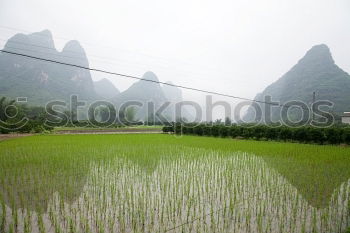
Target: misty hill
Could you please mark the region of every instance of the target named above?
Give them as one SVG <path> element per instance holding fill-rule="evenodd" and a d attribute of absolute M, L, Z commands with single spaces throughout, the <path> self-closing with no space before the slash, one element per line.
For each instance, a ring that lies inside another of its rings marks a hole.
<path fill-rule="evenodd" d="M 182 91 L 180 88 L 168 85 L 162 85 L 163 91 L 166 97 L 171 104 L 169 108 L 168 115 L 172 116 L 169 119 L 173 120 L 171 121 L 179 120 L 179 119 L 192 121 L 196 119 L 194 119 L 195 113 L 192 107 L 184 105 L 181 109 L 181 115 L 179 112 L 175 112 L 175 104 L 180 102 L 184 100 L 183 99 Z M 165 82 L 172 85 L 174 84 L 170 81 Z"/>
<path fill-rule="evenodd" d="M 100 80 L 95 82 L 94 83 L 94 88 L 97 95 L 105 99 L 111 99 L 117 96 L 120 92 L 113 84 L 112 82 L 111 82 L 107 79 L 104 78 Z"/>
<path fill-rule="evenodd" d="M 149 71 L 144 74 L 142 78 L 147 80 L 156 81 L 154 82 L 145 81 L 141 80 L 133 84 L 126 90 L 115 97 L 115 101 L 119 107 L 124 103 L 128 101 L 136 101 L 144 104 L 143 108 L 137 108 L 137 112 L 136 117 L 139 120 L 144 120 L 148 118 L 148 114 L 146 114 L 147 110 L 147 102 L 153 102 L 156 109 L 163 103 L 167 101 L 167 99 L 159 83 L 155 83 L 159 81 L 157 76 L 152 72 Z"/>
<path fill-rule="evenodd" d="M 75 94 L 79 95 L 79 99 L 90 101 L 96 98 L 93 82 L 89 71 L 77 68 L 21 57 L 4 53 L 0 53 L 0 96 L 6 96 L 11 98 L 22 97 L 28 97 L 28 105 L 42 105 L 53 99 L 64 100 L 68 100 L 71 94 Z M 57 51 L 54 44 L 51 32 L 47 30 L 27 35 L 23 34 L 17 34 L 8 40 L 3 50 L 5 50 L 58 61 L 84 66 L 90 66 L 84 50 L 78 41 L 70 41 L 66 44 L 61 52 Z"/>
<path fill-rule="evenodd" d="M 145 120 L 149 117 L 146 111 L 146 106 L 147 102 L 153 102 L 156 109 L 165 102 L 170 101 L 172 104 L 165 114 L 169 120 L 175 120 L 174 109 L 174 103 L 178 102 L 182 100 L 182 91 L 178 88 L 140 80 L 122 93 L 108 80 L 103 79 L 94 83 L 89 71 L 75 67 L 67 66 L 13 55 L 4 53 L 0 53 L 0 96 L 5 96 L 13 99 L 17 97 L 28 97 L 28 105 L 44 105 L 51 100 L 63 100 L 68 102 L 70 96 L 74 94 L 78 95 L 80 100 L 89 102 L 100 99 L 105 99 L 112 100 L 118 108 L 123 103 L 129 101 L 138 101 L 144 103 L 145 107 L 137 111 L 136 117 L 140 120 Z M 8 40 L 4 48 L 4 50 L 57 61 L 73 64 L 86 67 L 89 67 L 89 62 L 84 50 L 78 41 L 71 40 L 66 44 L 61 52 L 56 49 L 51 32 L 48 29 L 43 31 L 34 33 L 28 35 L 22 34 L 17 34 Z M 152 72 L 146 72 L 142 79 L 152 80 L 158 82 L 158 77 Z"/>
<path fill-rule="evenodd" d="M 173 86 L 167 85 L 162 85 L 163 91 L 166 97 L 169 101 L 174 103 L 182 101 L 182 90 L 179 88 Z M 173 85 L 174 84 L 170 81 L 168 81 L 165 83 Z"/>
<path fill-rule="evenodd" d="M 331 101 L 335 104 L 332 111 L 339 113 L 350 110 L 350 75 L 338 67 L 333 60 L 330 50 L 326 45 L 322 44 L 311 48 L 306 54 L 295 66 L 279 79 L 275 82 L 267 87 L 264 91 L 255 97 L 256 100 L 263 101 L 265 96 L 270 95 L 273 101 L 280 101 L 281 104 L 285 104 L 287 101 L 294 100 L 301 100 L 308 104 L 312 102 L 314 90 L 316 93 L 316 100 L 327 100 Z M 250 106 L 244 119 L 246 121 L 252 121 L 254 117 L 254 111 Z M 280 119 L 280 109 L 273 106 L 272 111 L 273 120 Z M 298 114 L 294 112 L 294 118 L 298 118 Z M 264 108 L 263 104 L 259 104 Z"/>
<path fill-rule="evenodd" d="M 137 82 L 132 85 L 126 90 L 118 95 L 113 99 L 119 109 L 123 103 L 130 101 L 136 101 L 143 104 L 143 107 L 134 107 L 136 114 L 135 120 L 148 120 L 152 115 L 152 111 L 148 111 L 148 103 L 151 102 L 153 103 L 156 110 L 166 102 L 170 102 L 170 105 L 162 112 L 163 116 L 169 121 L 173 121 L 179 118 L 181 116 L 175 114 L 175 104 L 182 101 L 182 92 L 179 88 L 166 85 L 160 85 L 158 77 L 152 72 L 148 70 L 142 77 L 142 79 L 154 81 L 154 82 L 145 81 L 141 80 Z M 186 108 L 183 108 L 182 116 L 190 120 L 191 117 Z"/>

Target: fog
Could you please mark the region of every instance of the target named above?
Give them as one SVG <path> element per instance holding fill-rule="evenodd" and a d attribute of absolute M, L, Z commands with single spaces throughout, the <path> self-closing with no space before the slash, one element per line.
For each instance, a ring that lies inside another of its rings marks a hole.
<path fill-rule="evenodd" d="M 0 0 L 0 42 L 1 48 L 7 39 L 19 32 L 26 33 L 49 29 L 53 34 L 57 49 L 61 49 L 68 40 L 73 39 L 79 40 L 87 52 L 91 67 L 133 75 L 141 76 L 144 72 L 150 70 L 156 73 L 161 81 L 171 81 L 176 84 L 209 90 L 247 98 L 252 98 L 290 69 L 313 45 L 324 43 L 329 46 L 337 64 L 346 71 L 350 72 L 350 29 L 350 1 L 346 0 L 297 0 L 293 1 L 277 0 L 260 1 L 256 0 L 247 1 L 241 0 L 179 0 L 175 1 L 157 0 L 140 1 L 102 0 L 97 1 L 87 0 L 62 0 L 58 1 L 36 0 Z M 97 80 L 105 77 L 111 80 L 119 90 L 124 90 L 135 81 L 124 78 L 93 73 L 93 79 Z M 204 95 L 184 90 L 185 99 L 204 101 Z"/>

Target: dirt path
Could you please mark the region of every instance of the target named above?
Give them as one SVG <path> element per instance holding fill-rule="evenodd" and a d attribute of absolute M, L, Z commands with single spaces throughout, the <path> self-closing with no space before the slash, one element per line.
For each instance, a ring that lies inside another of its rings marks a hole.
<path fill-rule="evenodd" d="M 106 129 L 100 130 L 96 129 L 98 130 L 61 130 L 56 132 L 56 134 L 157 134 L 162 133 L 162 130 L 160 129 L 112 129 L 104 130 Z"/>
<path fill-rule="evenodd" d="M 34 134 L 0 134 L 0 141 L 1 141 L 14 138 L 24 137 L 28 136 L 32 136 Z"/>
<path fill-rule="evenodd" d="M 162 133 L 162 129 L 112 129 L 110 130 L 63 130 L 57 131 L 53 134 L 158 134 Z M 22 137 L 31 136 L 35 134 L 0 134 L 0 142 L 5 140 Z"/>

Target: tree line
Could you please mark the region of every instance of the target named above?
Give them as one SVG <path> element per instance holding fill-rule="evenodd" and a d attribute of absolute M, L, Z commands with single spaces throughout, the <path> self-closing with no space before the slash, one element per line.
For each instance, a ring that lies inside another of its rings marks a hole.
<path fill-rule="evenodd" d="M 327 144 L 350 144 L 350 127 L 344 125 L 340 125 L 327 128 L 320 128 L 309 126 L 296 127 L 278 126 L 280 127 L 265 125 L 236 125 L 234 124 L 229 126 L 221 124 L 214 125 L 200 124 L 186 124 L 174 123 L 174 124 L 163 127 L 163 132 L 168 133 L 172 133 L 190 135 L 237 138 L 247 139 L 262 140 L 287 141 L 304 143 Z"/>
<path fill-rule="evenodd" d="M 15 100 L 9 100 L 4 97 L 0 97 L 0 133 L 5 134 L 12 132 L 25 133 L 40 133 L 54 129 L 50 126 L 43 124 L 48 117 L 45 112 L 43 107 L 30 107 L 25 105 L 17 104 Z"/>
<path fill-rule="evenodd" d="M 48 112 L 45 107 L 39 106 L 29 106 L 25 104 L 16 103 L 16 100 L 12 100 L 5 97 L 0 97 L 0 134 L 17 133 L 43 133 L 52 131 L 56 127 L 78 127 L 101 128 L 117 128 L 132 125 L 162 125 L 162 123 L 156 121 L 151 117 L 144 121 L 135 120 L 136 116 L 136 109 L 130 108 L 120 112 L 112 111 L 103 106 L 98 108 L 93 112 L 88 112 L 87 116 L 78 116 L 77 112 L 61 109 L 59 112 L 55 111 Z M 110 115 L 114 116 L 116 117 L 110 117 Z"/>
<path fill-rule="evenodd" d="M 44 107 L 40 106 L 29 106 L 24 104 L 20 104 L 13 100 L 8 99 L 5 97 L 0 97 L 0 134 L 17 133 L 43 133 L 52 131 L 56 127 L 64 126 L 69 127 L 120 127 L 120 124 L 107 122 L 103 122 L 105 115 L 105 111 L 101 110 L 97 111 L 100 121 L 84 120 L 77 120 L 77 114 L 70 111 L 64 111 L 64 114 L 57 114 L 53 112 L 49 114 Z"/>

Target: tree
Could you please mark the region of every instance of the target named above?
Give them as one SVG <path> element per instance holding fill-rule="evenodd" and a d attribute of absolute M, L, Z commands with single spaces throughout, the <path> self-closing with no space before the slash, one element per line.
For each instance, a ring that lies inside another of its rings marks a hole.
<path fill-rule="evenodd" d="M 230 128 L 229 133 L 232 138 L 236 138 L 236 137 L 241 135 L 240 128 L 237 126 L 233 126 L 231 127 Z"/>
<path fill-rule="evenodd" d="M 265 137 L 268 139 L 272 140 L 276 140 L 278 137 L 279 132 L 278 129 L 277 129 L 273 127 L 267 127 L 265 134 Z"/>
<path fill-rule="evenodd" d="M 242 130 L 242 137 L 246 138 L 250 138 L 254 135 L 253 134 L 252 130 L 253 132 L 252 128 L 243 127 Z"/>
<path fill-rule="evenodd" d="M 106 122 L 108 121 L 110 117 L 110 113 L 108 108 L 104 106 L 100 106 L 102 107 L 99 107 L 98 112 L 98 114 L 100 118 L 101 122 Z"/>
<path fill-rule="evenodd" d="M 220 132 L 219 131 L 220 126 L 218 125 L 214 125 L 213 127 L 212 125 L 211 135 L 215 137 L 218 137 Z"/>
<path fill-rule="evenodd" d="M 304 127 L 299 127 L 301 128 L 297 128 L 295 131 L 293 137 L 294 135 L 294 139 L 300 142 L 307 142 L 307 140 L 308 136 L 307 131 Z"/>
<path fill-rule="evenodd" d="M 214 123 L 215 125 L 219 125 L 222 124 L 222 119 L 216 119 Z"/>
<path fill-rule="evenodd" d="M 336 144 L 340 142 L 340 130 L 335 128 L 328 128 L 326 131 L 326 133 L 327 141 L 332 144 Z"/>
<path fill-rule="evenodd" d="M 202 125 L 198 125 L 196 126 L 195 126 L 193 131 L 195 135 L 196 134 L 200 136 L 204 135 L 203 134 L 203 126 Z"/>
<path fill-rule="evenodd" d="M 225 125 L 227 126 L 231 126 L 232 124 L 232 122 L 230 118 L 228 117 L 226 117 L 225 120 Z"/>
<path fill-rule="evenodd" d="M 229 127 L 227 126 L 221 125 L 223 126 L 219 126 L 219 135 L 222 137 L 227 137 L 229 134 Z"/>
<path fill-rule="evenodd" d="M 64 113 L 67 117 L 69 121 L 69 122 L 73 123 L 74 122 L 77 120 L 77 114 L 72 111 L 70 111 L 66 110 L 65 112 L 64 110 Z"/>
<path fill-rule="evenodd" d="M 15 110 L 9 107 L 14 105 L 16 101 L 15 100 L 11 100 L 7 101 L 6 97 L 2 97 L 0 100 L 0 120 L 4 122 L 8 120 L 9 116 L 11 116 L 16 113 L 14 112 Z"/>
<path fill-rule="evenodd" d="M 204 126 L 203 131 L 203 135 L 207 136 L 211 136 L 212 134 L 212 127 L 208 126 Z"/>
<path fill-rule="evenodd" d="M 136 115 L 136 111 L 134 107 L 128 107 L 126 110 L 126 120 L 129 122 L 134 122 L 135 120 Z"/>
<path fill-rule="evenodd" d="M 309 140 L 314 142 L 317 143 L 323 144 L 326 140 L 326 136 L 323 130 L 324 129 L 314 128 L 310 128 L 308 131 L 308 136 Z"/>
<path fill-rule="evenodd" d="M 349 128 L 345 130 L 344 133 L 344 141 L 345 143 L 350 145 L 350 129 Z"/>
<path fill-rule="evenodd" d="M 281 128 L 281 129 L 279 133 L 279 138 L 282 140 L 287 141 L 287 140 L 292 138 L 293 134 L 291 129 L 286 127 L 285 127 Z"/>

